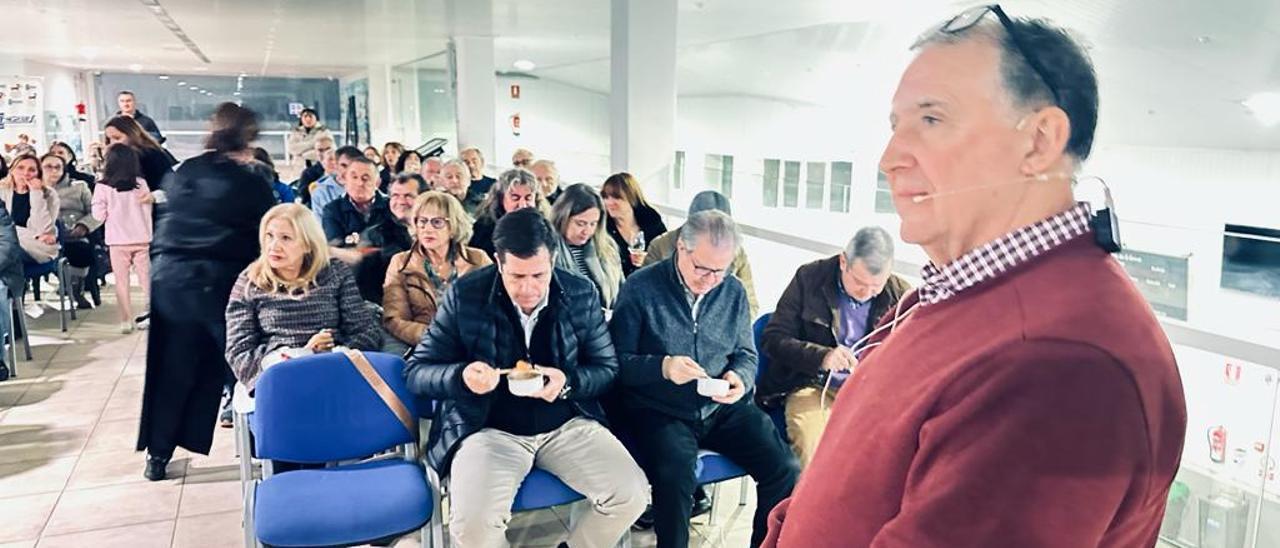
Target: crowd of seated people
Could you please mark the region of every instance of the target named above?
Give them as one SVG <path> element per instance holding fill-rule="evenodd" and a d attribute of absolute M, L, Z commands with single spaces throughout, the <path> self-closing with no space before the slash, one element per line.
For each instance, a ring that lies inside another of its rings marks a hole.
<path fill-rule="evenodd" d="M 637 524 L 651 524 L 660 547 L 689 545 L 689 520 L 698 513 L 699 451 L 714 450 L 741 467 L 756 483 L 751 546 L 906 545 L 1151 545 L 1186 427 L 1170 350 L 1128 281 L 1088 235 L 1088 212 L 1072 202 L 1066 174 L 1089 148 L 1067 144 L 1077 107 L 1028 109 L 997 86 L 996 42 L 938 38 L 925 43 L 895 101 L 894 136 L 880 164 L 897 190 L 935 169 L 953 169 L 931 197 L 990 187 L 989 179 L 1040 182 L 947 201 L 896 197 L 906 240 L 921 244 L 930 258 L 921 292 L 893 273 L 895 240 L 879 226 L 857 229 L 840 252 L 798 267 L 767 322 L 760 319 L 750 262 L 727 197 L 710 190 L 695 195 L 684 222 L 671 231 L 634 176 L 622 171 L 595 183 L 562 184 L 556 162 L 522 148 L 491 178 L 481 149 L 463 146 L 456 158 L 425 157 L 393 141 L 382 148 L 337 145 L 312 111 L 304 111 L 290 146 L 304 172 L 293 184 L 281 183 L 268 154 L 251 146 L 258 134 L 256 114 L 229 102 L 216 109 L 206 152 L 177 166 L 131 115 L 107 122 L 104 175 L 89 189 L 65 158 L 70 149 L 12 158 L 0 187 L 0 267 L 13 295 L 12 265 L 79 253 L 103 223 L 116 270 L 146 272 L 149 254 L 154 307 L 138 449 L 148 451 L 146 478 L 160 480 L 176 446 L 207 454 L 221 398 L 225 420 L 230 384 L 250 396 L 263 372 L 283 360 L 338 350 L 383 351 L 403 356 L 408 390 L 434 403 L 424 461 L 449 483 L 449 533 L 457 546 L 504 545 L 516 491 L 533 466 L 551 473 L 586 498 L 569 524 L 569 546 L 612 546 Z M 940 147 L 935 127 L 937 86 L 971 112 L 952 121 L 974 146 Z M 1066 58 L 1083 58 L 1070 39 L 1040 21 L 1015 23 Z M 981 495 L 1004 497 L 998 517 L 974 516 L 972 500 Z M 1085 291 L 1098 291 L 1117 318 L 1093 316 Z M 973 75 L 946 72 L 965 63 L 981 66 Z M 1086 288 L 1066 287 L 1064 282 L 1087 277 Z M 1036 505 L 1014 497 L 1035 489 Z M 1113 502 L 1095 509 L 1096 490 Z M 988 18 L 987 32 L 1009 24 Z M 1046 296 L 1045 286 L 1075 297 Z M 1003 313 L 1021 306 L 1037 314 Z"/>

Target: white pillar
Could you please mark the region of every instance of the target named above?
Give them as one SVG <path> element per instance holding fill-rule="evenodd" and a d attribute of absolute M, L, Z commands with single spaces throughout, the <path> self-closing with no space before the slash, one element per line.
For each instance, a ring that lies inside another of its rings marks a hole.
<path fill-rule="evenodd" d="M 611 27 L 611 166 L 614 171 L 628 171 L 638 178 L 650 199 L 665 203 L 669 194 L 671 166 L 674 160 L 676 113 L 676 86 L 677 0 L 612 0 Z"/>
<path fill-rule="evenodd" d="M 492 36 L 455 36 L 452 40 L 454 96 L 456 105 L 458 145 L 459 150 L 464 147 L 478 147 L 488 163 L 493 163 L 495 151 L 496 101 L 495 92 L 496 86 L 494 44 Z"/>
<path fill-rule="evenodd" d="M 401 132 L 397 129 L 396 117 L 398 113 L 393 101 L 392 77 L 390 65 L 384 64 L 368 65 L 368 92 L 369 96 L 367 110 L 369 122 L 369 135 L 360 136 L 367 144 L 379 147 L 384 143 L 390 141 L 398 141 L 402 139 Z"/>

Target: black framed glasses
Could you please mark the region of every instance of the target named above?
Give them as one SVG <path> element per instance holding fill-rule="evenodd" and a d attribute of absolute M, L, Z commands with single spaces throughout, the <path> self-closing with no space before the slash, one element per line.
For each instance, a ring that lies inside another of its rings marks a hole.
<path fill-rule="evenodd" d="M 1013 22 L 998 4 L 991 4 L 971 8 L 964 11 L 949 20 L 934 31 L 923 36 L 913 45 L 913 49 L 938 33 L 949 34 L 960 34 L 976 25 L 989 13 L 993 13 L 1021 55 L 1036 73 L 1052 94 L 1056 105 L 1061 105 L 1061 99 L 1057 82 L 1052 78 L 1051 74 L 1032 52 L 1025 38 L 1017 29 Z"/>

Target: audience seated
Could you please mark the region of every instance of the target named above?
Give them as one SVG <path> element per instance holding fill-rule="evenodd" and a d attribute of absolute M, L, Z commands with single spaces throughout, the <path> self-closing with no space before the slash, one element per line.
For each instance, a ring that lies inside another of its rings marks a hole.
<path fill-rule="evenodd" d="M 618 294 L 623 279 L 620 259 L 617 246 L 608 235 L 602 222 L 605 214 L 602 200 L 597 192 L 588 185 L 579 183 L 570 186 L 563 191 L 562 199 L 553 207 L 550 219 L 560 236 L 556 256 L 556 267 L 581 275 L 592 281 L 600 295 L 602 305 L 607 309 L 612 308 Z"/>
<path fill-rule="evenodd" d="M 727 275 L 741 240 L 735 223 L 722 212 L 711 210 L 691 215 L 682 229 L 676 256 L 637 272 L 623 285 L 609 326 L 620 361 L 620 379 L 626 424 L 640 463 L 653 487 L 653 510 L 658 547 L 689 545 L 688 523 L 696 485 L 695 466 L 699 447 L 718 451 L 748 472 L 757 483 L 757 509 L 753 519 L 752 545 L 764 539 L 768 511 L 792 491 L 798 474 L 795 460 L 775 429 L 772 421 L 745 396 L 753 387 L 757 361 L 746 297 L 740 282 Z"/>
<path fill-rule="evenodd" d="M 494 178 L 488 176 L 484 173 L 485 161 L 482 153 L 478 148 L 468 147 L 459 152 L 459 158 L 464 162 L 468 169 L 469 181 L 466 198 L 463 202 L 469 212 L 473 212 L 480 207 L 481 201 L 485 198 L 496 181 Z"/>
<path fill-rule="evenodd" d="M 400 344 L 391 345 L 390 351 L 398 350 L 402 353 L 419 342 L 435 316 L 445 293 L 457 279 L 478 268 L 492 264 L 489 256 L 481 250 L 465 246 L 470 237 L 471 222 L 456 197 L 435 190 L 421 195 L 412 206 L 411 218 L 416 231 L 416 237 L 411 249 L 394 255 L 387 269 L 383 286 L 383 303 L 382 322 L 384 327 Z"/>
<path fill-rule="evenodd" d="M 513 499 L 525 475 L 535 464 L 586 497 L 588 506 L 573 520 L 568 545 L 609 547 L 617 543 L 646 505 L 648 487 L 641 471 L 625 448 L 606 427 L 598 397 L 607 390 L 619 369 L 595 288 L 585 279 L 554 268 L 557 235 L 548 221 L 535 209 L 523 209 L 504 216 L 495 230 L 498 265 L 484 267 L 458 280 L 446 295 L 429 329 L 410 357 L 406 379 L 412 392 L 441 402 L 428 442 L 428 463 L 451 480 L 449 532 L 455 546 L 503 546 Z"/>
<path fill-rule="evenodd" d="M 539 184 L 542 193 L 546 198 L 549 203 L 554 205 L 561 193 L 560 182 L 560 176 L 556 164 L 551 160 L 541 159 L 534 162 L 529 169 L 533 172 Z"/>
<path fill-rule="evenodd" d="M 763 407 L 785 409 L 787 432 L 802 468 L 808 465 L 827 422 L 823 409 L 831 407 L 837 393 L 858 361 L 853 356 L 854 345 L 867 335 L 910 289 L 908 282 L 891 272 L 893 263 L 893 238 L 878 226 L 860 229 L 849 242 L 842 253 L 801 266 L 784 292 L 762 337 L 762 350 L 772 363 L 759 381 L 755 400 Z"/>
<path fill-rule="evenodd" d="M 467 197 L 469 180 L 468 169 L 465 163 L 458 159 L 453 159 L 445 162 L 441 168 L 440 183 L 435 189 L 446 192 L 459 200 L 468 216 L 474 219 L 479 205 L 478 200 L 472 207 L 468 207 Z"/>
<path fill-rule="evenodd" d="M 737 277 L 746 292 L 751 318 L 757 317 L 759 309 L 751 267 L 744 246 L 740 246 L 728 273 Z M 673 256 L 682 226 L 667 232 L 650 242 L 643 262 L 645 266 L 659 262 Z M 719 192 L 712 190 L 698 192 L 691 202 L 688 211 L 689 217 L 704 210 L 717 210 L 731 216 L 731 205 L 728 199 Z"/>
<path fill-rule="evenodd" d="M 532 151 L 524 148 L 518 148 L 513 152 L 512 159 L 512 166 L 516 168 L 530 169 L 531 165 L 534 163 L 535 157 Z"/>
<path fill-rule="evenodd" d="M 58 255 L 60 248 L 57 235 L 56 224 L 59 214 L 59 200 L 57 192 L 44 182 L 41 164 L 36 156 L 24 153 L 13 160 L 8 176 L 0 182 L 0 198 L 13 219 L 18 235 L 24 263 L 37 264 L 48 262 Z"/>
<path fill-rule="evenodd" d="M 401 143 L 392 141 L 384 144 L 382 154 L 381 169 L 379 173 L 382 187 L 389 185 L 391 180 L 396 174 L 396 167 L 405 151 L 405 147 Z"/>
<path fill-rule="evenodd" d="M 345 190 L 345 194 L 325 205 L 322 216 L 324 233 L 330 245 L 337 247 L 356 247 L 362 242 L 362 233 L 368 228 L 384 222 L 396 223 L 391 214 L 387 198 L 377 192 L 378 179 L 375 164 L 362 155 L 350 159 L 349 165 L 344 169 L 342 180 Z"/>
<path fill-rule="evenodd" d="M 415 150 L 408 150 L 401 155 L 395 166 L 394 175 L 409 173 L 419 173 L 422 168 L 422 156 Z"/>
<path fill-rule="evenodd" d="M 62 237 L 61 245 L 67 261 L 67 279 L 61 281 L 68 286 L 70 294 L 78 309 L 89 309 L 93 306 L 84 298 L 85 281 L 94 259 L 93 244 L 88 237 L 103 224 L 92 215 L 93 194 L 90 186 L 81 180 L 73 179 L 62 156 L 51 151 L 40 159 L 45 183 L 56 190 L 59 200 L 59 219 L 67 231 Z"/>
<path fill-rule="evenodd" d="M 363 350 L 378 350 L 380 339 L 376 322 L 361 299 L 350 271 L 341 261 L 331 259 L 319 226 L 305 207 L 297 204 L 281 204 L 270 209 L 261 221 L 259 235 L 262 255 L 240 274 L 231 292 L 226 311 L 226 358 L 240 383 L 251 390 L 264 366 L 291 357 L 332 350 L 338 346 Z"/>
<path fill-rule="evenodd" d="M 299 124 L 292 129 L 286 139 L 286 148 L 294 164 L 308 167 L 320 161 L 315 141 L 322 137 L 327 137 L 332 141 L 332 134 L 319 120 L 317 112 L 311 108 L 304 108 L 299 114 Z"/>
<path fill-rule="evenodd" d="M 550 207 L 540 195 L 538 185 L 532 173 L 525 169 L 515 168 L 502 173 L 481 205 L 476 216 L 470 246 L 482 250 L 491 256 L 495 253 L 493 235 L 497 222 L 506 214 L 523 208 L 534 207 L 545 216 L 549 215 Z"/>
<path fill-rule="evenodd" d="M 354 162 L 358 160 L 368 161 L 357 147 L 345 146 L 335 150 L 335 161 L 332 172 L 327 165 L 325 176 L 320 179 L 311 193 L 311 208 L 318 220 L 322 221 L 327 207 L 330 203 L 337 201 L 346 194 L 344 174 L 348 167 Z"/>
<path fill-rule="evenodd" d="M 621 172 L 611 176 L 602 184 L 601 193 L 607 212 L 606 228 L 622 254 L 622 265 L 624 276 L 629 276 L 643 265 L 649 243 L 667 231 L 660 214 L 647 202 L 638 181 L 629 173 Z"/>
<path fill-rule="evenodd" d="M 312 186 L 327 175 L 337 175 L 338 170 L 335 153 L 336 147 L 334 139 L 328 135 L 321 135 L 314 140 L 314 149 L 317 160 L 304 169 L 295 185 L 298 196 L 302 199 L 302 203 L 310 206 L 312 202 L 311 198 Z"/>
<path fill-rule="evenodd" d="M 25 292 L 25 277 L 22 262 L 22 254 L 15 226 L 12 219 L 4 205 L 0 203 L 0 281 L 7 287 L 7 292 L 0 294 L 0 301 L 9 298 L 20 300 Z M 7 326 L 9 322 L 0 321 L 0 326 Z M 6 306 L 2 309 L 7 314 L 10 309 Z M 6 305 L 8 302 L 0 302 L 0 305 Z"/>
<path fill-rule="evenodd" d="M 73 149 L 67 144 L 61 141 L 55 141 L 51 144 L 49 152 L 63 159 L 66 165 L 66 172 L 69 178 L 74 181 L 81 181 L 88 185 L 91 191 L 95 181 L 92 174 L 80 172 L 77 165 L 77 157 Z M 0 173 L 0 177 L 5 176 Z"/>
<path fill-rule="evenodd" d="M 412 211 L 416 200 L 425 190 L 425 184 L 418 174 L 400 174 L 395 177 L 388 189 L 390 193 L 388 200 L 390 216 L 366 228 L 360 236 L 359 251 L 336 250 L 335 255 L 354 253 L 350 258 L 339 257 L 350 264 L 354 264 L 354 273 L 362 298 L 371 303 L 378 305 L 383 302 L 383 285 L 391 258 L 397 254 L 410 249 L 413 243 Z M 381 317 L 382 309 L 378 306 L 375 315 Z"/>
<path fill-rule="evenodd" d="M 271 158 L 270 153 L 265 149 L 261 147 L 255 147 L 253 150 L 253 157 L 270 171 L 273 194 L 277 203 L 293 203 L 297 199 L 293 189 L 289 186 L 280 181 L 278 172 L 276 171 L 274 162 Z"/>
<path fill-rule="evenodd" d="M 434 156 L 423 159 L 420 174 L 426 182 L 428 190 L 440 190 L 441 180 L 440 181 L 441 173 L 444 163 L 442 159 Z"/>

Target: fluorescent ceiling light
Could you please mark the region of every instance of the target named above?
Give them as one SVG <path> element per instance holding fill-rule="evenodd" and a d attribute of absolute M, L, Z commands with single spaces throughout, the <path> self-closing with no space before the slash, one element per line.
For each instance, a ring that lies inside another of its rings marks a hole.
<path fill-rule="evenodd" d="M 525 59 L 520 59 L 513 63 L 514 68 L 521 71 L 531 71 L 535 69 L 536 65 L 533 61 Z"/>
<path fill-rule="evenodd" d="M 1269 127 L 1280 124 L 1280 92 L 1261 92 L 1253 95 L 1241 103 L 1262 125 Z"/>
<path fill-rule="evenodd" d="M 168 80 L 170 76 L 166 75 L 159 75 L 158 78 L 160 80 Z"/>
<path fill-rule="evenodd" d="M 141 72 L 143 68 L 143 65 L 135 63 L 134 64 L 130 64 L 128 67 L 130 71 L 135 72 Z"/>
<path fill-rule="evenodd" d="M 189 89 L 193 91 L 198 91 L 200 87 L 196 86 L 190 86 Z"/>
<path fill-rule="evenodd" d="M 177 81 L 177 86 L 182 87 L 186 86 L 188 84 L 184 81 L 179 81 L 178 83 Z"/>

